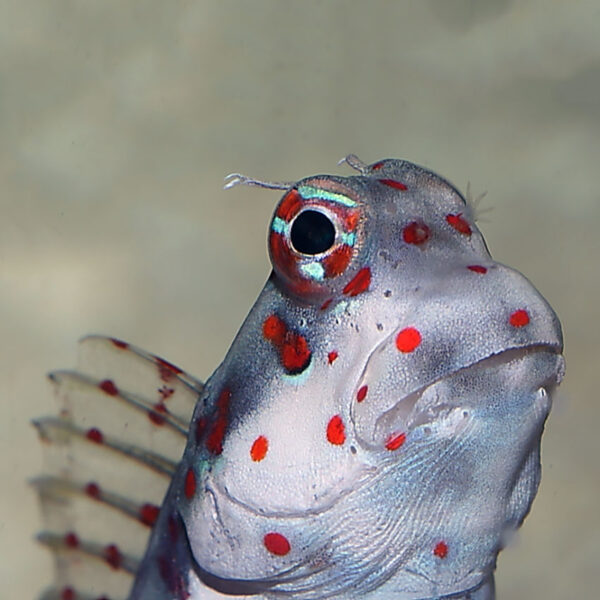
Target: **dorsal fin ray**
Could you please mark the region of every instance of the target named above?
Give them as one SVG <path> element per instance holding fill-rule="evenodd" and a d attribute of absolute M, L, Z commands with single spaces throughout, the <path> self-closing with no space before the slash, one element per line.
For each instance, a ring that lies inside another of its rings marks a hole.
<path fill-rule="evenodd" d="M 146 546 L 150 530 L 157 518 L 161 502 L 183 451 L 194 406 L 203 389 L 203 384 L 167 361 L 124 342 L 109 337 L 89 336 L 80 341 L 78 368 L 72 371 L 57 371 L 50 376 L 59 405 L 59 415 L 39 418 L 33 422 L 44 445 L 45 474 L 32 481 L 41 502 L 44 528 L 37 539 L 53 553 L 55 563 L 55 585 L 44 592 L 43 600 L 125 598 Z"/>

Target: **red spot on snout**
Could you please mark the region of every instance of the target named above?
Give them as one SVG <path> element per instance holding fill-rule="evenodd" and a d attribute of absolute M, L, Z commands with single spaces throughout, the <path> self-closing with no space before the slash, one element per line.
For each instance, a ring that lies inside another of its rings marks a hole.
<path fill-rule="evenodd" d="M 338 352 L 336 351 L 332 351 L 328 353 L 328 362 L 330 365 L 333 364 L 338 357 Z"/>
<path fill-rule="evenodd" d="M 470 236 L 472 232 L 471 226 L 462 215 L 462 213 L 458 213 L 456 214 L 449 214 L 446 216 L 446 220 L 455 230 L 464 235 Z"/>
<path fill-rule="evenodd" d="M 407 190 L 407 186 L 401 182 L 396 180 L 390 179 L 379 179 L 378 181 L 383 184 L 389 187 L 403 191 Z"/>
<path fill-rule="evenodd" d="M 358 389 L 356 397 L 358 402 L 361 402 L 366 398 L 368 390 L 368 386 L 364 385 Z"/>
<path fill-rule="evenodd" d="M 483 274 L 487 273 L 487 268 L 483 266 L 479 265 L 470 265 L 466 268 L 476 273 Z"/>
<path fill-rule="evenodd" d="M 409 244 L 420 245 L 426 242 L 430 236 L 430 230 L 427 225 L 414 221 L 404 227 L 402 234 L 404 242 Z"/>
<path fill-rule="evenodd" d="M 522 327 L 526 325 L 530 322 L 530 318 L 528 313 L 525 309 L 520 309 L 513 312 L 510 316 L 509 321 L 512 326 L 517 327 Z"/>

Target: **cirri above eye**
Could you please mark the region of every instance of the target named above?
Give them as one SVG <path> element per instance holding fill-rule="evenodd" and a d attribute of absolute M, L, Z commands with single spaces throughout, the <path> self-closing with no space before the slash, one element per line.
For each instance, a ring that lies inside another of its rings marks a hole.
<path fill-rule="evenodd" d="M 293 248 L 300 253 L 310 255 L 316 255 L 325 252 L 331 248 L 335 241 L 336 232 L 335 227 L 331 220 L 320 211 L 312 210 L 305 210 L 298 215 L 292 223 L 290 235 Z"/>

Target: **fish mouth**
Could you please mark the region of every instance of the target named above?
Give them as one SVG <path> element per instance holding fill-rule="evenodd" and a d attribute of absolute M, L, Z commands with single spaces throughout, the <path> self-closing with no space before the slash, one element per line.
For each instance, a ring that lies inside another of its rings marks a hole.
<path fill-rule="evenodd" d="M 447 425 L 447 435 L 456 435 L 467 425 L 473 412 L 485 410 L 489 400 L 481 395 L 476 403 L 461 394 L 452 393 L 445 384 L 462 378 L 468 392 L 468 379 L 476 381 L 498 371 L 510 370 L 510 366 L 530 357 L 545 355 L 547 364 L 554 363 L 548 373 L 536 382 L 535 387 L 545 389 L 548 400 L 544 408 L 544 419 L 550 410 L 552 394 L 564 376 L 564 359 L 561 354 L 562 348 L 552 344 L 530 344 L 532 345 L 511 348 L 498 353 L 494 353 L 428 382 L 417 389 L 401 397 L 377 414 L 361 414 L 354 404 L 351 416 L 359 443 L 367 450 L 380 449 L 393 432 L 401 432 L 407 436 L 416 431 L 425 438 L 435 430 L 440 431 Z"/>

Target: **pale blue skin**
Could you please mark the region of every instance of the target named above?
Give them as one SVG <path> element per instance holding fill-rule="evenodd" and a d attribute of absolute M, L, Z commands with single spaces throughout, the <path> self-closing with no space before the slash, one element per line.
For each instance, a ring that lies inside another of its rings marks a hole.
<path fill-rule="evenodd" d="M 170 487 L 129 599 L 229 598 L 236 597 L 317 599 L 322 598 L 367 599 L 494 598 L 493 579 L 496 557 L 508 533 L 519 526 L 529 510 L 540 480 L 539 442 L 555 388 L 563 375 L 562 338 L 558 317 L 529 281 L 517 272 L 494 262 L 462 196 L 439 176 L 405 161 L 388 160 L 377 170 L 364 166 L 360 176 L 347 178 L 322 176 L 300 182 L 317 188 L 331 182 L 347 187 L 361 205 L 360 250 L 347 270 L 313 298 L 294 296 L 276 275 L 268 281 L 220 367 L 208 381 L 195 413 L 185 453 Z M 312 353 L 310 366 L 297 376 L 285 374 L 274 346 L 261 335 L 265 318 L 275 313 L 294 331 L 304 336 Z M 216 401 L 225 385 L 232 391 L 222 455 L 215 456 L 194 438 L 198 418 L 214 417 Z M 403 228 L 417 219 L 430 227 L 431 238 L 423 246 L 403 242 Z M 340 291 L 365 264 L 372 271 L 369 289 L 353 298 Z M 414 352 L 400 353 L 395 343 L 397 332 L 407 327 L 417 327 L 423 340 Z M 281 556 L 268 552 L 262 540 L 268 532 L 280 532 L 290 543 L 290 551 Z M 331 444 L 324 435 L 331 415 L 340 415 L 345 427 L 344 444 Z M 259 434 L 269 438 L 269 450 L 263 461 L 252 461 L 248 451 Z M 467 236 L 454 229 L 444 217 L 461 212 L 473 231 Z M 405 444 L 391 452 L 384 446 L 390 433 L 405 432 Z M 184 494 L 186 474 L 191 467 L 197 475 L 196 491 L 190 499 Z M 524 326 L 510 325 L 510 314 L 525 309 L 530 319 Z M 402 191 L 379 183 L 380 178 L 398 180 L 409 188 Z M 170 585 L 157 564 L 168 556 Z M 368 384 L 367 399 L 357 403 L 357 390 Z M 441 540 L 448 549 L 443 557 L 433 551 Z M 485 275 L 466 268 L 469 264 L 487 267 Z M 169 517 L 177 523 L 178 536 L 169 531 Z M 325 311 L 320 307 L 327 296 L 335 299 Z M 327 358 L 332 349 L 340 354 L 332 365 Z"/>

